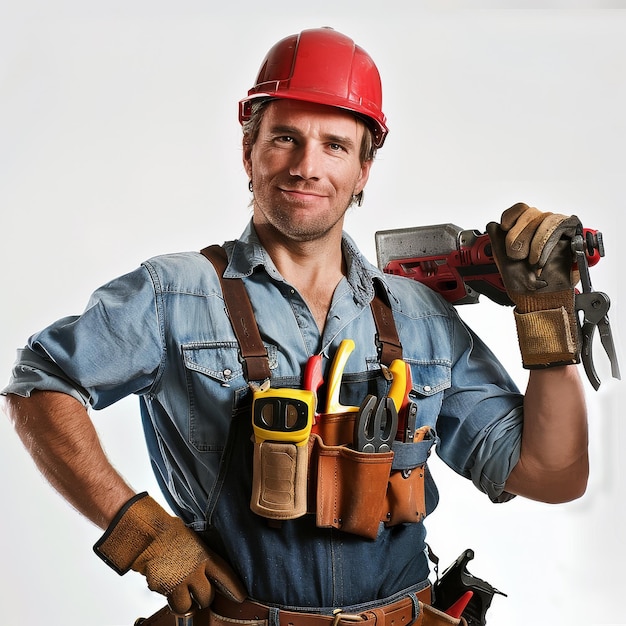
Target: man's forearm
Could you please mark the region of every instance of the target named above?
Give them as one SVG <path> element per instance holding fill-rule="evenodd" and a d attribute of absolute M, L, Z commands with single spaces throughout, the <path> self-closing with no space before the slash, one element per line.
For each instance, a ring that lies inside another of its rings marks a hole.
<path fill-rule="evenodd" d="M 581 379 L 576 366 L 565 366 L 531 371 L 524 401 L 524 421 L 520 459 L 507 481 L 507 491 L 538 500 L 549 502 L 563 502 L 579 498 L 586 489 L 588 474 L 588 435 L 586 406 Z"/>
<path fill-rule="evenodd" d="M 100 528 L 105 529 L 118 511 L 135 493 L 108 461 L 86 409 L 75 399 L 65 394 L 55 392 L 37 391 L 27 398 L 12 394 L 6 396 L 4 407 L 24 445 L 47 480 L 68 502 Z"/>

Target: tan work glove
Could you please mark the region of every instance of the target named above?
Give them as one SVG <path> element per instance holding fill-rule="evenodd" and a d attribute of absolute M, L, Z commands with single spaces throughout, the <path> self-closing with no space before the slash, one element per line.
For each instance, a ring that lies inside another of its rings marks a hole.
<path fill-rule="evenodd" d="M 144 575 L 150 589 L 166 596 L 173 612 L 183 614 L 190 610 L 195 603 L 201 608 L 211 605 L 214 594 L 213 586 L 232 600 L 242 602 L 246 596 L 244 587 L 230 566 L 221 558 L 207 549 L 192 530 L 188 528 L 180 518 L 169 515 L 159 504 L 145 492 L 130 499 L 119 512 L 100 539 L 94 546 L 94 551 L 111 567 L 121 575 L 132 569 Z"/>
<path fill-rule="evenodd" d="M 575 285 L 578 281 L 578 273 L 573 271 L 574 258 L 571 248 L 571 240 L 581 226 L 578 217 L 540 211 L 523 203 L 517 203 L 502 213 L 501 223 L 491 222 L 486 226 L 492 245 L 493 255 L 510 298 L 515 305 L 514 311 L 520 348 L 524 367 L 528 369 L 579 363 L 579 341 L 575 307 Z"/>

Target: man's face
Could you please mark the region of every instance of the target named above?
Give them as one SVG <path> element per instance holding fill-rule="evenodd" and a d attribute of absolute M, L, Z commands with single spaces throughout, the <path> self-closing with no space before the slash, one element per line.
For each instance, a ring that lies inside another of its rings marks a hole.
<path fill-rule="evenodd" d="M 312 241 L 343 227 L 343 218 L 354 194 L 360 193 L 367 182 L 371 161 L 362 164 L 359 157 L 362 137 L 366 127 L 351 114 L 333 107 L 289 100 L 277 100 L 268 104 L 261 122 L 257 139 L 253 146 L 244 146 L 244 166 L 253 184 L 254 194 L 254 223 L 264 234 L 281 237 L 296 241 Z"/>

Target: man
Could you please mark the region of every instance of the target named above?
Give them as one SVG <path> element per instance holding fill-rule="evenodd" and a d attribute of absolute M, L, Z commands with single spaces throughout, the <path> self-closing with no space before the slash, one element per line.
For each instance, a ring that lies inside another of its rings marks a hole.
<path fill-rule="evenodd" d="M 318 433 L 296 451 L 309 453 L 304 479 L 319 489 L 304 514 L 264 513 L 250 494 L 271 484 L 258 476 L 293 449 L 279 447 L 266 466 L 253 429 L 250 404 L 267 389 L 301 389 L 305 367 L 313 355 L 322 355 L 324 378 L 317 407 L 319 428 L 332 421 L 320 405 L 327 394 L 331 362 L 345 339 L 355 342 L 340 383 L 343 413 L 353 413 L 369 397 L 382 398 L 390 391 L 389 368 L 381 354 L 379 321 L 371 304 L 379 297 L 391 310 L 403 360 L 410 366 L 411 394 L 424 440 L 405 439 L 407 455 L 419 449 L 422 467 L 434 442 L 442 459 L 496 502 L 520 495 L 548 502 L 570 501 L 584 493 L 588 470 L 585 402 L 577 369 L 578 352 L 569 240 L 579 224 L 575 217 L 545 213 L 518 203 L 488 228 L 500 270 L 513 301 L 523 362 L 531 373 L 523 396 L 487 347 L 462 323 L 451 306 L 419 283 L 383 274 L 364 259 L 343 229 L 345 210 L 361 200 L 375 155 L 387 136 L 378 70 L 365 51 L 333 29 L 312 29 L 281 40 L 267 53 L 255 85 L 239 105 L 243 132 L 243 160 L 253 198 L 253 218 L 240 239 L 224 245 L 229 258 L 223 281 L 242 278 L 261 336 L 270 375 L 267 380 L 249 375 L 236 329 L 238 317 L 226 314 L 221 274 L 198 252 L 160 256 L 95 291 L 82 316 L 61 319 L 32 337 L 19 355 L 10 383 L 4 390 L 8 415 L 41 471 L 70 503 L 105 532 L 94 550 L 120 574 L 132 569 L 146 576 L 150 588 L 165 595 L 175 613 L 211 605 L 227 619 L 253 620 L 260 613 L 275 624 L 287 610 L 289 623 L 349 621 L 371 609 L 387 623 L 391 607 L 409 597 L 414 619 L 430 600 L 423 517 L 437 505 L 437 490 L 426 470 L 424 511 L 414 520 L 393 520 L 400 505 L 388 509 L 371 532 L 347 529 L 348 519 L 322 515 L 331 489 L 314 470 L 328 452 L 342 463 L 400 458 L 400 445 L 394 443 L 394 454 L 353 452 L 354 441 L 333 442 Z M 85 407 L 102 408 L 132 393 L 139 395 L 145 435 L 155 475 L 175 516 L 168 515 L 148 494 L 136 492 L 108 462 Z M 288 495 L 303 482 L 299 468 L 298 478 L 277 476 Z M 333 505 L 344 511 L 345 495 L 332 493 Z M 365 483 L 347 478 L 346 486 L 353 490 Z M 357 501 L 356 526 L 364 512 Z"/>

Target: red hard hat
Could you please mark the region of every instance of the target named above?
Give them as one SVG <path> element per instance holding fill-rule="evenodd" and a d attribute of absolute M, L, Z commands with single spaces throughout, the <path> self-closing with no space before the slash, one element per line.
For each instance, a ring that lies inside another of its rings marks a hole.
<path fill-rule="evenodd" d="M 258 99 L 273 98 L 293 99 L 338 107 L 351 111 L 366 120 L 374 135 L 374 144 L 378 149 L 382 146 L 388 131 L 385 116 L 382 111 L 382 93 L 380 75 L 371 57 L 350 38 L 330 28 L 307 29 L 298 34 L 289 36 L 276 43 L 269 51 L 262 64 L 255 85 L 248 91 L 248 96 L 239 102 L 239 119 L 241 123 L 249 119 L 253 102 Z"/>

